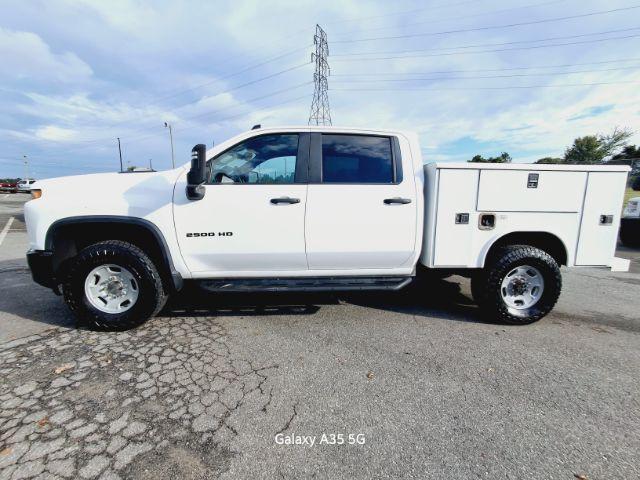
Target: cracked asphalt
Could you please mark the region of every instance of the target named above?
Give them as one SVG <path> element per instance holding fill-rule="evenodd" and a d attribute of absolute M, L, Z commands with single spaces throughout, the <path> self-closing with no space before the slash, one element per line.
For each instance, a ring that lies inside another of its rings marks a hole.
<path fill-rule="evenodd" d="M 132 332 L 102 333 L 77 329 L 59 297 L 32 283 L 23 258 L 27 242 L 20 212 L 23 196 L 0 197 L 0 231 L 11 216 L 14 220 L 0 250 L 0 479 L 39 478 L 131 479 L 286 478 L 478 478 L 628 479 L 640 477 L 640 315 L 640 252 L 622 249 L 617 253 L 633 260 L 631 273 L 615 273 L 592 269 L 564 271 L 564 291 L 556 310 L 541 322 L 527 327 L 511 327 L 483 322 L 469 298 L 469 283 L 458 276 L 430 284 L 417 284 L 400 293 L 345 295 L 207 295 L 192 287 L 172 301 L 158 317 Z M 294 440 L 302 436 L 317 438 L 314 445 L 277 444 L 277 435 Z M 320 443 L 322 435 L 345 435 L 343 444 Z M 365 443 L 348 443 L 349 434 L 363 436 Z"/>

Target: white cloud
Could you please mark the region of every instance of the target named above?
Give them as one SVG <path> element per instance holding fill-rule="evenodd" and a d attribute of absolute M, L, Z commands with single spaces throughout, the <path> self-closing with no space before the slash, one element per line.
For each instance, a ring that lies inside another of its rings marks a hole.
<path fill-rule="evenodd" d="M 362 89 L 386 84 L 341 84 L 342 73 L 393 74 L 579 63 L 637 56 L 638 39 L 573 47 L 374 61 L 338 61 L 339 53 L 449 48 L 458 45 L 509 42 L 633 27 L 631 12 L 533 26 L 373 42 L 339 43 L 333 40 L 479 27 L 561 16 L 606 9 L 597 0 L 584 0 L 579 7 L 560 1 L 538 8 L 520 9 L 497 0 L 486 0 L 461 7 L 439 2 L 436 10 L 417 0 L 357 2 L 330 0 L 320 3 L 288 0 L 217 2 L 142 3 L 134 0 L 54 0 L 41 4 L 21 2 L 4 12 L 0 25 L 0 55 L 4 62 L 0 78 L 7 90 L 20 93 L 0 95 L 0 131 L 8 155 L 36 148 L 52 158 L 71 152 L 111 165 L 116 154 L 115 137 L 121 137 L 126 158 L 153 158 L 155 166 L 168 165 L 168 133 L 162 122 L 172 122 L 177 155 L 187 157 L 193 143 L 220 141 L 255 124 L 306 124 L 313 87 L 291 88 L 312 78 L 311 68 L 298 70 L 240 88 L 234 87 L 308 60 L 311 49 L 303 50 L 233 76 L 228 75 L 288 51 L 310 45 L 316 21 L 324 26 L 329 36 L 332 72 L 329 93 L 334 125 L 408 129 L 419 131 L 428 159 L 465 160 L 466 154 L 494 155 L 505 149 L 517 160 L 560 154 L 576 136 L 610 131 L 616 125 L 640 131 L 640 103 L 636 84 L 567 88 L 476 90 L 471 87 L 512 86 L 640 80 L 636 71 L 519 78 L 426 81 L 415 84 L 436 90 L 366 92 L 338 91 L 343 87 Z M 607 8 L 625 7 L 625 0 L 609 0 Z M 457 19 L 509 7 L 507 12 Z"/>
<path fill-rule="evenodd" d="M 72 129 L 63 128 L 53 125 L 47 125 L 47 126 L 36 129 L 35 133 L 36 137 L 46 140 L 57 141 L 61 141 L 63 142 L 73 140 L 76 136 L 77 132 Z"/>
<path fill-rule="evenodd" d="M 75 83 L 87 80 L 93 73 L 91 67 L 72 52 L 53 53 L 49 46 L 41 37 L 32 32 L 16 31 L 0 28 L 0 57 L 2 61 L 2 67 L 0 71 L 0 77 L 5 82 L 16 84 L 25 81 L 30 84 L 49 84 L 53 82 L 68 83 Z"/>

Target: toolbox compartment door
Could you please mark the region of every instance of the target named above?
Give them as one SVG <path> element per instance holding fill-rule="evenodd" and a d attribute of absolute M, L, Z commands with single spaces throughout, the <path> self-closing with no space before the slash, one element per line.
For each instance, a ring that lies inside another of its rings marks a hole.
<path fill-rule="evenodd" d="M 588 172 L 588 182 L 584 200 L 575 264 L 583 266 L 608 266 L 612 264 L 616 246 L 626 180 L 627 176 L 626 172 Z"/>
<path fill-rule="evenodd" d="M 447 267 L 466 266 L 475 262 L 473 245 L 474 233 L 477 229 L 477 215 L 475 211 L 475 205 L 477 196 L 478 170 L 468 169 L 440 169 L 438 192 L 435 233 L 434 267 Z"/>
<path fill-rule="evenodd" d="M 534 170 L 482 170 L 480 174 L 478 202 L 478 211 L 525 212 L 579 212 L 582 204 L 587 172 L 552 171 Z"/>

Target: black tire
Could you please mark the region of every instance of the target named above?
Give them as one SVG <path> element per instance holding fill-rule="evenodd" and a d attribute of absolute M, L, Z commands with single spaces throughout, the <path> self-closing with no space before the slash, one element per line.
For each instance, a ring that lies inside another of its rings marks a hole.
<path fill-rule="evenodd" d="M 486 317 L 494 321 L 516 325 L 524 325 L 538 321 L 551 311 L 558 299 L 561 291 L 562 282 L 560 269 L 556 261 L 548 254 L 540 249 L 524 245 L 515 245 L 501 248 L 488 262 L 483 271 L 472 277 L 471 286 L 474 299 L 478 304 Z M 507 274 L 519 265 L 528 265 L 537 269 L 543 277 L 544 283 L 544 289 L 538 302 L 526 309 L 518 309 L 509 307 L 502 297 L 501 288 L 503 280 Z"/>
<path fill-rule="evenodd" d="M 631 248 L 635 248 L 640 247 L 640 228 L 635 229 L 628 225 L 622 224 L 620 228 L 619 237 L 622 244 L 627 247 Z"/>
<path fill-rule="evenodd" d="M 72 259 L 66 267 L 66 272 L 62 286 L 65 302 L 78 319 L 80 324 L 89 328 L 99 330 L 127 330 L 138 326 L 157 314 L 166 303 L 167 297 L 164 291 L 160 275 L 150 258 L 139 248 L 129 243 L 122 241 L 105 241 L 85 247 L 77 256 Z M 87 298 L 84 286 L 87 275 L 96 267 L 110 263 L 115 264 L 129 270 L 137 282 L 139 291 L 137 301 L 130 309 L 120 313 L 106 313 L 94 307 Z"/>

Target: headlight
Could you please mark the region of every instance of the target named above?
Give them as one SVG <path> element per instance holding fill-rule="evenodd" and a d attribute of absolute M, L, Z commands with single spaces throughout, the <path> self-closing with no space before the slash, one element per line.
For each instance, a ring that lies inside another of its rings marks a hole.
<path fill-rule="evenodd" d="M 33 199 L 37 199 L 41 197 L 42 195 L 42 190 L 38 189 L 33 189 L 32 188 L 31 193 Z"/>

